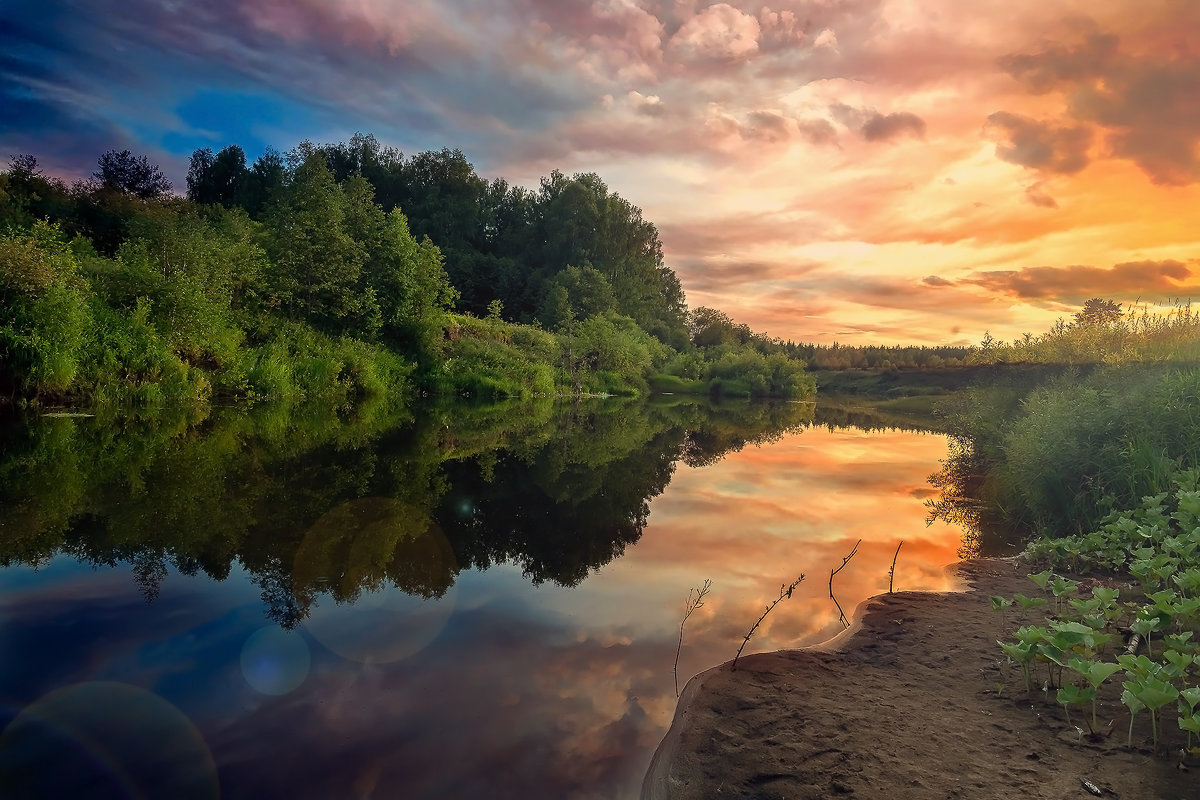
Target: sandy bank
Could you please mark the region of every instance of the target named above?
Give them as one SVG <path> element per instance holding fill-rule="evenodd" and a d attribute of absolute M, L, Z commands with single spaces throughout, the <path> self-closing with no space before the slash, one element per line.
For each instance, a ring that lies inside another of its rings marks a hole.
<path fill-rule="evenodd" d="M 937 798 L 1089 798 L 1085 780 L 1109 797 L 1130 800 L 1193 800 L 1200 797 L 1200 764 L 1181 769 L 1179 755 L 1152 755 L 1148 747 L 1150 719 L 1143 712 L 1134 725 L 1134 750 L 1124 747 L 1128 717 L 1117 699 L 1120 689 L 1116 682 L 1099 707 L 1102 727 L 1113 721 L 1113 735 L 1093 741 L 1068 724 L 1051 691 L 1026 693 L 1019 668 L 1008 665 L 995 641 L 1010 632 L 987 598 L 1035 590 L 1016 561 L 983 559 L 963 562 L 949 569 L 965 584 L 963 593 L 906 592 L 874 597 L 858 606 L 854 628 L 823 647 L 744 656 L 734 672 L 727 663 L 696 676 L 685 689 L 671 727 L 655 755 L 643 786 L 643 799 L 880 797 L 898 800 Z M 1173 743 L 1182 744 L 1182 734 L 1175 730 Z"/>

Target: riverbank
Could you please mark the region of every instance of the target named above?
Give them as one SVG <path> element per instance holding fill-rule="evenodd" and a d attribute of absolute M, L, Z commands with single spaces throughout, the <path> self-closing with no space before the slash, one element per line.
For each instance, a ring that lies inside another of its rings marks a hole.
<path fill-rule="evenodd" d="M 740 659 L 735 672 L 727 662 L 695 677 L 685 688 L 671 728 L 655 755 L 643 786 L 643 799 L 771 798 L 885 797 L 892 800 L 1091 797 L 1084 780 L 1110 798 L 1175 800 L 1195 796 L 1200 770 L 1194 759 L 1181 766 L 1178 755 L 1153 755 L 1147 747 L 1125 748 L 1128 717 L 1118 702 L 1101 703 L 1102 727 L 1116 732 L 1095 742 L 1067 723 L 1051 692 L 1026 694 L 1019 668 L 1007 665 L 996 641 L 1011 631 L 991 608 L 989 596 L 1031 591 L 1025 568 L 1013 559 L 977 559 L 950 567 L 965 591 L 952 593 L 904 592 L 872 598 L 857 608 L 854 627 L 833 641 L 813 648 L 754 655 Z M 1149 739 L 1149 720 L 1139 718 L 1133 732 L 1137 746 L 1143 722 Z"/>

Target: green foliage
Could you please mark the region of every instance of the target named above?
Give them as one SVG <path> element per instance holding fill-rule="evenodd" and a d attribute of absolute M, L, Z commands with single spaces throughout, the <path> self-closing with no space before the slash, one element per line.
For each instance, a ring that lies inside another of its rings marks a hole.
<path fill-rule="evenodd" d="M 212 388 L 203 374 L 182 362 L 151 321 L 152 305 L 146 298 L 139 298 L 129 311 L 117 310 L 96 302 L 92 303 L 92 314 L 95 324 L 85 340 L 86 356 L 81 377 L 93 399 L 102 402 L 131 402 L 144 405 L 160 405 L 167 401 L 195 401 L 207 398 Z"/>
<path fill-rule="evenodd" d="M 1114 301 L 1095 298 L 1087 302 L 1071 323 L 1060 320 L 1045 334 L 1037 336 L 1028 333 L 1010 343 L 998 342 L 988 336 L 980 347 L 973 348 L 967 358 L 968 363 L 1031 363 L 1073 365 L 1193 362 L 1200 354 L 1200 316 L 1187 304 L 1176 306 L 1164 312 L 1143 307 L 1125 312 Z"/>
<path fill-rule="evenodd" d="M 1069 372 L 1033 388 L 999 387 L 969 393 L 950 413 L 950 431 L 957 445 L 935 481 L 943 488 L 942 506 L 934 505 L 934 513 L 941 514 L 980 500 L 999 510 L 1008 525 L 1031 528 L 1052 534 L 1093 529 L 1112 508 L 1133 507 L 1143 496 L 1166 490 L 1177 467 L 1200 466 L 1200 427 L 1194 400 L 1200 390 L 1200 369 L 1165 366 L 1100 367 L 1085 375 Z"/>
<path fill-rule="evenodd" d="M 815 390 L 802 362 L 783 344 L 726 321 L 731 332 L 690 341 L 685 301 L 677 276 L 664 264 L 657 229 L 595 174 L 547 176 L 536 192 L 480 178 L 460 150 L 425 152 L 407 159 L 369 136 L 355 135 L 348 144 L 318 146 L 306 140 L 284 156 L 270 149 L 249 168 L 239 145 L 192 153 L 187 200 L 169 197 L 163 175 L 143 157 L 113 150 L 101 157 L 97 183 L 67 185 L 44 176 L 31 156 L 18 156 L 0 177 L 0 223 L 11 229 L 0 245 L 4 315 L 0 320 L 0 387 L 25 398 L 76 401 L 235 398 L 363 397 L 404 388 L 413 374 L 425 392 L 492 397 L 524 397 L 569 393 L 644 395 L 654 385 L 727 396 L 802 397 Z M 459 300 L 467 314 L 449 314 Z M 701 310 L 720 323 L 720 312 Z"/>
<path fill-rule="evenodd" d="M 495 318 L 482 320 L 465 315 L 449 315 L 445 334 L 447 341 L 441 351 L 440 362 L 429 371 L 424 380 L 426 388 L 437 394 L 457 395 L 493 399 L 507 397 L 524 398 L 553 395 L 555 391 L 554 371 L 548 362 L 539 359 L 537 355 L 557 350 L 557 343 L 552 334 L 525 326 L 514 325 Z"/>
<path fill-rule="evenodd" d="M 781 352 L 765 354 L 751 346 L 728 343 L 712 347 L 669 356 L 662 368 L 661 373 L 654 378 L 655 385 L 667 387 L 663 391 L 693 392 L 732 397 L 770 397 L 793 399 L 811 396 L 816 390 L 815 380 L 806 370 L 804 362 L 796 360 Z"/>
<path fill-rule="evenodd" d="M 251 399 L 297 400 L 320 397 L 344 402 L 374 395 L 405 394 L 410 390 L 409 380 L 414 367 L 386 348 L 349 337 L 331 337 L 305 325 L 294 323 L 281 323 L 274 328 L 265 343 L 248 351 L 241 366 L 244 382 L 240 388 Z"/>
<path fill-rule="evenodd" d="M 1015 643 L 1000 643 L 1006 655 L 1022 664 L 1028 678 L 1029 652 L 1035 652 L 1049 663 L 1067 666 L 1080 682 L 1074 688 L 1060 683 L 1058 698 L 1063 705 L 1093 703 L 1092 730 L 1096 730 L 1095 707 L 1100 684 L 1120 671 L 1124 673 L 1122 700 L 1131 714 L 1129 739 L 1132 743 L 1133 716 L 1145 708 L 1150 712 L 1153 744 L 1157 747 L 1164 732 L 1159 723 L 1159 711 L 1178 699 L 1178 728 L 1193 734 L 1196 705 L 1199 698 L 1195 637 L 1200 628 L 1200 513 L 1200 469 L 1176 472 L 1167 491 L 1145 497 L 1136 508 L 1111 512 L 1097 529 L 1086 534 L 1042 540 L 1027 547 L 1026 557 L 1051 568 L 1029 577 L 1055 598 L 1055 618 L 1047 627 L 1018 629 Z M 1089 598 L 1072 599 L 1067 608 L 1060 599 L 1075 592 L 1080 584 L 1053 573 L 1053 568 L 1105 574 L 1135 581 L 1134 602 L 1119 603 L 1120 590 L 1096 584 Z M 1146 655 L 1116 651 L 1113 645 L 1126 630 L 1145 643 Z"/>
<path fill-rule="evenodd" d="M 347 204 L 343 191 L 327 168 L 322 154 L 314 153 L 299 165 L 289 184 L 281 191 L 268 214 L 266 245 L 272 262 L 267 281 L 272 304 L 277 306 L 292 320 L 303 320 L 333 334 L 358 330 L 370 335 L 380 313 L 373 296 L 356 291 L 368 253 L 345 228 Z"/>
<path fill-rule="evenodd" d="M 80 367 L 83 335 L 91 324 L 85 282 L 79 278 L 76 259 L 57 228 L 40 221 L 27 233 L 0 235 L 0 383 L 13 382 L 25 393 L 61 395 L 71 390 Z"/>

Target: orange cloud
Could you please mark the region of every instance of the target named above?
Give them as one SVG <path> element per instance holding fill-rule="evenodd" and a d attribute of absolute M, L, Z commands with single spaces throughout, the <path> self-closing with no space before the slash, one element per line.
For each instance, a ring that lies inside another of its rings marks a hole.
<path fill-rule="evenodd" d="M 1079 302 L 1091 297 L 1099 296 L 1124 298 L 1130 295 L 1155 295 L 1178 296 L 1189 291 L 1200 291 L 1200 280 L 1192 282 L 1193 268 L 1177 260 L 1120 263 L 1109 269 L 1080 265 L 1065 267 L 1029 267 L 1018 270 L 983 272 L 962 281 L 996 292 L 1022 298 L 1037 299 L 1050 299 Z"/>
<path fill-rule="evenodd" d="M 1048 43 L 1038 49 L 1006 55 L 999 64 L 1035 93 L 1059 92 L 1064 98 L 1065 115 L 1080 122 L 1097 124 L 1106 131 L 1111 156 L 1133 160 L 1155 183 L 1182 185 L 1200 181 L 1200 159 L 1197 155 L 1200 135 L 1200 13 L 1194 4 L 1166 3 L 1172 10 L 1174 31 L 1169 50 L 1145 50 L 1139 36 L 1150 32 L 1148 39 L 1163 37 L 1162 19 L 1148 14 L 1153 23 L 1120 35 L 1106 31 L 1087 19 L 1072 21 L 1066 32 L 1073 41 Z M 1077 157 L 1067 163 L 1079 164 Z"/>

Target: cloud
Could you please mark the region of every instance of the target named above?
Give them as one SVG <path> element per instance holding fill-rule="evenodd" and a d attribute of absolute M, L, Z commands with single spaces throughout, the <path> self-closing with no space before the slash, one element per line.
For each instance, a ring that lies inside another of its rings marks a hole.
<path fill-rule="evenodd" d="M 763 38 L 772 38 L 787 42 L 798 42 L 804 40 L 806 36 L 803 23 L 796 13 L 790 10 L 774 11 L 768 7 L 764 6 L 758 16 L 759 23 Z"/>
<path fill-rule="evenodd" d="M 922 118 L 910 112 L 893 112 L 885 115 L 871 108 L 860 108 L 838 102 L 830 105 L 829 110 L 834 119 L 848 128 L 856 130 L 864 139 L 870 142 L 887 141 L 907 133 L 923 139 L 926 129 L 926 124 Z"/>
<path fill-rule="evenodd" d="M 1058 208 L 1058 202 L 1043 190 L 1043 182 L 1037 182 L 1027 187 L 1025 191 L 1027 200 L 1034 205 L 1043 208 Z"/>
<path fill-rule="evenodd" d="M 628 97 L 630 104 L 634 109 L 636 113 L 647 116 L 660 116 L 664 113 L 665 107 L 661 98 L 656 95 L 644 95 L 636 91 L 630 91 Z"/>
<path fill-rule="evenodd" d="M 919 138 L 923 138 L 926 130 L 926 125 L 923 119 L 916 115 L 908 112 L 898 112 L 885 115 L 877 113 L 872 115 L 862 126 L 861 132 L 866 141 L 887 141 L 905 133 L 909 133 Z"/>
<path fill-rule="evenodd" d="M 756 53 L 759 48 L 760 23 L 756 18 L 726 3 L 718 3 L 705 9 L 684 23 L 671 39 L 668 48 L 673 55 L 682 61 L 736 61 L 743 60 Z"/>
<path fill-rule="evenodd" d="M 1008 54 L 997 60 L 1000 66 L 1035 92 L 1042 93 L 1063 89 L 1069 90 L 1080 84 L 1100 78 L 1110 71 L 1118 60 L 1118 36 L 1097 31 L 1091 21 L 1075 20 L 1070 25 L 1089 29 L 1079 42 L 1068 45 L 1051 43 L 1034 52 Z"/>
<path fill-rule="evenodd" d="M 1077 122 L 1102 128 L 1111 156 L 1135 162 L 1156 184 L 1185 185 L 1200 181 L 1200 45 L 1195 33 L 1200 27 L 1200 9 L 1194 4 L 1175 5 L 1172 33 L 1153 29 L 1162 22 L 1152 18 L 1123 37 L 1102 31 L 1091 21 L 1075 21 L 1072 44 L 1049 43 L 1036 50 L 1005 55 L 998 64 L 1034 94 L 1060 93 L 1066 115 Z M 1049 150 L 1075 153 L 1060 163 L 1060 171 L 1082 170 L 1083 128 L 1059 128 L 1059 137 L 1073 130 L 1071 142 L 1060 141 Z M 1047 153 L 1046 130 L 1030 131 L 1026 120 L 1020 128 L 1033 146 L 1032 157 L 1054 162 Z M 1014 145 L 1005 159 L 1023 163 L 1020 147 Z"/>
<path fill-rule="evenodd" d="M 828 144 L 836 142 L 837 132 L 832 123 L 822 118 L 796 119 L 796 126 L 802 137 L 814 144 Z"/>
<path fill-rule="evenodd" d="M 743 134 L 751 138 L 772 142 L 785 141 L 789 139 L 795 126 L 791 120 L 778 113 L 769 111 L 754 111 L 747 115 L 748 125 L 743 128 Z"/>
<path fill-rule="evenodd" d="M 814 40 L 813 45 L 816 48 L 827 48 L 838 53 L 838 43 L 836 35 L 832 29 L 826 28 L 820 32 Z"/>
<path fill-rule="evenodd" d="M 1177 260 L 1122 262 L 1108 269 L 1084 265 L 1061 267 L 1042 266 L 1011 270 L 977 272 L 960 282 L 978 286 L 1000 294 L 1026 299 L 1078 302 L 1095 296 L 1142 296 L 1152 293 L 1176 294 L 1189 288 L 1189 283 L 1196 274 L 1190 266 Z M 1200 288 L 1200 283 L 1190 284 L 1192 289 Z"/>
<path fill-rule="evenodd" d="M 996 155 L 1005 161 L 1049 173 L 1074 174 L 1084 169 L 1089 164 L 1089 152 L 1093 139 L 1092 129 L 1086 126 L 1058 126 L 1013 113 L 1001 111 L 988 115 L 987 124 L 989 128 L 999 131 L 1003 138 L 996 146 Z"/>

